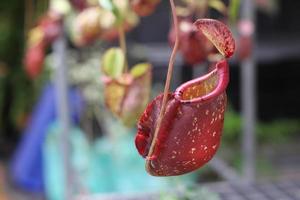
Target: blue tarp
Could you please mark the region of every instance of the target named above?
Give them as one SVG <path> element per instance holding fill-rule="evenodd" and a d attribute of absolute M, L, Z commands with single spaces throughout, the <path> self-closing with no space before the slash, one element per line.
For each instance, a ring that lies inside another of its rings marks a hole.
<path fill-rule="evenodd" d="M 44 189 L 44 185 L 42 151 L 42 147 L 44 143 L 45 137 L 48 132 L 49 125 L 53 123 L 57 119 L 56 110 L 56 92 L 55 87 L 51 84 L 47 84 L 44 88 L 37 105 L 36 105 L 32 114 L 31 119 L 26 128 L 23 134 L 23 137 L 17 149 L 12 161 L 11 168 L 12 179 L 15 184 L 23 189 L 34 192 L 42 192 Z M 83 106 L 83 99 L 82 99 L 79 91 L 74 88 L 69 89 L 70 110 L 72 110 L 72 118 L 74 122 L 79 121 L 79 113 Z"/>

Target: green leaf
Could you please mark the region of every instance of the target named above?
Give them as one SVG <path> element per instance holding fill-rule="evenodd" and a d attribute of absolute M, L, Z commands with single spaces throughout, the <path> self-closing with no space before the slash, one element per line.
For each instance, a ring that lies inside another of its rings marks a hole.
<path fill-rule="evenodd" d="M 105 52 L 102 58 L 102 69 L 104 73 L 108 76 L 112 78 L 116 78 L 122 75 L 124 69 L 125 57 L 123 51 L 119 48 L 111 48 Z"/>
<path fill-rule="evenodd" d="M 121 24 L 123 20 L 123 15 L 122 17 L 121 13 L 118 8 L 113 1 L 114 0 L 99 0 L 99 2 L 100 6 L 106 10 L 111 11 L 113 13 L 117 20 L 117 24 Z"/>
<path fill-rule="evenodd" d="M 220 0 L 210 0 L 208 3 L 209 6 L 214 9 L 225 15 L 227 14 L 227 8 L 225 4 Z"/>
<path fill-rule="evenodd" d="M 230 24 L 235 24 L 237 20 L 239 12 L 240 6 L 240 0 L 230 0 L 229 9 L 229 18 Z"/>
<path fill-rule="evenodd" d="M 130 74 L 135 78 L 139 77 L 143 75 L 148 71 L 151 66 L 151 64 L 147 63 L 141 63 L 136 65 L 131 69 Z"/>

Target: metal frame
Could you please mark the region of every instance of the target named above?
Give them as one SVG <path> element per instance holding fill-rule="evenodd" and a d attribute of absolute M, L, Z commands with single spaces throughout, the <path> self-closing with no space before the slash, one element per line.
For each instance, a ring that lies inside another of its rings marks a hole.
<path fill-rule="evenodd" d="M 255 58 L 253 54 L 246 59 L 241 63 L 241 86 L 242 101 L 241 101 L 243 120 L 243 129 L 242 146 L 244 158 L 243 173 L 243 177 L 246 182 L 250 183 L 255 181 L 255 149 L 256 145 L 255 140 L 256 113 L 256 95 L 257 97 L 256 88 L 256 69 Z M 241 11 L 243 20 L 249 20 L 255 27 L 255 17 L 254 4 L 252 0 L 244 0 L 243 2 Z M 253 43 L 255 44 L 255 36 L 251 35 Z"/>
<path fill-rule="evenodd" d="M 56 94 L 57 108 L 58 118 L 61 132 L 60 137 L 60 149 L 62 153 L 64 174 L 64 182 L 63 184 L 65 188 L 65 200 L 72 200 L 72 170 L 70 160 L 70 153 L 71 149 L 69 137 L 70 130 L 71 124 L 70 113 L 68 99 L 68 84 L 67 75 L 66 52 L 67 49 L 65 35 L 63 34 L 54 42 L 53 47 L 54 55 L 55 77 Z"/>
<path fill-rule="evenodd" d="M 247 184 L 251 184 L 255 181 L 256 161 L 255 150 L 256 144 L 255 140 L 256 114 L 256 98 L 257 94 L 256 89 L 256 60 L 253 53 L 250 56 L 241 62 L 241 71 L 240 75 L 241 79 L 241 103 L 243 124 L 242 125 L 242 137 L 241 144 L 243 160 L 243 166 L 241 178 L 236 171 L 229 166 L 224 161 L 217 157 L 213 159 L 210 163 L 211 167 L 219 173 L 222 177 L 231 182 L 242 181 Z M 243 0 L 241 10 L 241 19 L 249 21 L 255 26 L 255 13 L 254 4 L 252 0 Z M 255 44 L 255 36 L 251 35 L 253 43 Z"/>

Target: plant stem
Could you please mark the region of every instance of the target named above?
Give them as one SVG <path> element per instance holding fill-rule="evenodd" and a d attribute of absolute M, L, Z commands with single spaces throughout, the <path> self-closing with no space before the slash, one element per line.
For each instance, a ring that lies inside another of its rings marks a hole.
<path fill-rule="evenodd" d="M 174 66 L 175 59 L 179 44 L 179 34 L 178 21 L 176 12 L 176 8 L 174 2 L 174 0 L 170 0 L 170 4 L 171 6 L 174 24 L 174 26 L 176 34 L 175 44 L 171 55 L 170 58 L 168 68 L 167 76 L 165 85 L 163 99 L 161 108 L 159 116 L 157 122 L 154 135 L 153 140 L 150 147 L 147 160 L 152 159 L 148 157 L 153 153 L 154 149 L 154 146 L 155 142 L 157 139 L 158 134 L 162 121 L 163 117 L 165 113 L 169 90 Z"/>
<path fill-rule="evenodd" d="M 119 43 L 122 50 L 124 54 L 125 59 L 124 62 L 124 71 L 125 73 L 128 72 L 128 67 L 127 52 L 127 48 L 126 41 L 125 32 L 123 27 L 121 23 L 119 26 L 118 24 L 119 39 Z"/>
<path fill-rule="evenodd" d="M 24 25 L 25 23 L 24 28 L 25 26 L 24 31 L 24 36 L 25 40 L 27 39 L 28 31 L 31 27 L 32 26 L 34 6 L 31 0 L 26 0 L 25 5 L 25 10 Z"/>

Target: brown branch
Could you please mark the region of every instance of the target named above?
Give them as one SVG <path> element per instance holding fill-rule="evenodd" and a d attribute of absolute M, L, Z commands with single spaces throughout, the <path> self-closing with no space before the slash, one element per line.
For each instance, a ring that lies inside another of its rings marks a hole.
<path fill-rule="evenodd" d="M 147 161 L 148 163 L 151 158 L 150 157 L 154 150 L 154 146 L 156 139 L 157 141 L 158 134 L 162 121 L 163 117 L 165 113 L 169 90 L 174 66 L 175 59 L 179 44 L 179 34 L 178 21 L 176 12 L 176 8 L 174 2 L 174 0 L 170 0 L 174 24 L 174 26 L 176 34 L 176 38 L 174 47 L 172 53 L 170 57 L 167 75 L 164 91 L 163 99 L 161 109 L 155 130 L 154 136 L 150 148 L 147 159 Z"/>

